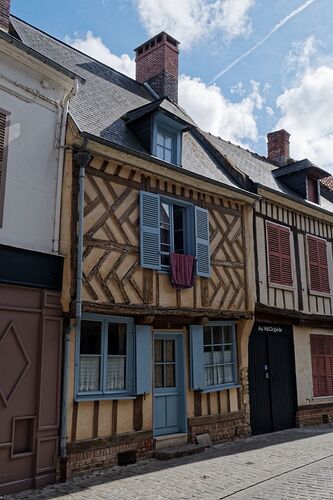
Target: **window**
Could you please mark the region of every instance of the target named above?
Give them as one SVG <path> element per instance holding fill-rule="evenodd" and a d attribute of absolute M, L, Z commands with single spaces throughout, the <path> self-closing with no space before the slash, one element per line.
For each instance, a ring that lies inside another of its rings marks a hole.
<path fill-rule="evenodd" d="M 216 326 L 205 326 L 203 331 L 204 335 L 204 355 L 205 377 L 205 382 L 207 387 L 216 386 L 233 383 L 235 382 L 234 357 L 234 343 L 232 326 L 214 325 Z"/>
<path fill-rule="evenodd" d="M 274 284 L 288 286 L 293 286 L 291 253 L 290 234 L 290 230 L 288 227 L 273 223 L 267 222 L 266 228 L 267 232 L 267 248 L 269 272 L 269 283 Z"/>
<path fill-rule="evenodd" d="M 313 391 L 314 397 L 327 396 L 333 396 L 333 336 L 327 335 L 310 335 L 310 339 L 312 363 L 313 387 Z"/>
<path fill-rule="evenodd" d="M 170 253 L 176 253 L 183 254 L 185 253 L 186 235 L 186 219 L 187 211 L 185 207 L 174 205 L 173 204 L 161 201 L 160 206 L 160 242 L 161 264 L 161 268 L 169 268 L 170 262 Z"/>
<path fill-rule="evenodd" d="M 196 275 L 210 277 L 209 214 L 206 209 L 173 198 L 165 197 L 149 192 L 141 191 L 140 196 L 140 257 L 141 267 L 159 270 L 167 270 L 169 267 L 170 253 L 178 253 L 196 256 Z"/>
<path fill-rule="evenodd" d="M 313 236 L 307 235 L 308 264 L 309 270 L 309 275 L 310 287 L 311 291 L 323 293 L 329 293 L 330 291 L 328 270 L 327 253 L 327 245 L 326 240 Z"/>
<path fill-rule="evenodd" d="M 2 225 L 3 214 L 4 198 L 5 190 L 6 170 L 8 147 L 9 118 L 10 114 L 5 111 L 0 109 L 0 228 Z"/>
<path fill-rule="evenodd" d="M 173 149 L 175 146 L 175 137 L 165 132 L 158 128 L 157 134 L 156 151 L 156 156 L 161 159 L 168 162 L 172 162 L 173 158 Z"/>
<path fill-rule="evenodd" d="M 318 190 L 319 191 L 318 181 L 314 179 L 307 177 L 307 198 L 308 200 L 318 204 L 319 202 Z"/>
<path fill-rule="evenodd" d="M 236 347 L 235 322 L 211 322 L 206 326 L 192 325 L 190 329 L 191 372 L 191 388 L 194 390 L 212 391 L 234 386 L 237 384 L 237 364 Z"/>
<path fill-rule="evenodd" d="M 133 392 L 133 340 L 132 332 L 133 328 L 132 321 L 126 318 L 90 319 L 88 316 L 81 320 L 81 329 L 79 341 L 79 346 L 78 361 L 79 367 L 77 379 L 77 395 L 97 394 L 128 393 Z"/>

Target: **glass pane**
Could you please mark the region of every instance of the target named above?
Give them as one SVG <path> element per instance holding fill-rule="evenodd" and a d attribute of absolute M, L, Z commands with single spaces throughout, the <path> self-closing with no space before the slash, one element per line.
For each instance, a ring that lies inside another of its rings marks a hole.
<path fill-rule="evenodd" d="M 161 225 L 164 224 L 170 225 L 170 205 L 169 205 L 165 203 L 161 203 L 160 208 L 160 217 Z"/>
<path fill-rule="evenodd" d="M 163 367 L 165 365 L 159 364 L 155 364 L 155 388 L 163 387 L 164 386 Z"/>
<path fill-rule="evenodd" d="M 205 370 L 205 378 L 206 386 L 210 386 L 214 385 L 213 368 L 211 367 L 206 367 Z"/>
<path fill-rule="evenodd" d="M 165 340 L 165 357 L 164 361 L 170 362 L 174 362 L 175 360 L 175 341 L 173 340 Z"/>
<path fill-rule="evenodd" d="M 161 159 L 163 160 L 164 158 L 164 148 L 158 145 L 157 144 L 156 152 L 156 156 Z"/>
<path fill-rule="evenodd" d="M 210 344 L 212 343 L 211 334 L 211 327 L 205 327 L 203 328 L 204 338 L 204 345 Z"/>
<path fill-rule="evenodd" d="M 87 321 L 83 320 L 81 323 L 80 348 L 80 354 L 101 354 L 101 327 L 102 323 L 95 321 Z"/>
<path fill-rule="evenodd" d="M 168 255 L 161 255 L 161 265 L 164 267 L 170 267 L 170 256 Z"/>
<path fill-rule="evenodd" d="M 225 365 L 224 367 L 224 371 L 225 383 L 231 383 L 234 381 L 233 372 L 233 365 L 231 364 L 229 365 Z"/>
<path fill-rule="evenodd" d="M 171 150 L 165 149 L 164 150 L 164 160 L 168 162 L 171 162 L 172 158 Z"/>
<path fill-rule="evenodd" d="M 108 355 L 126 355 L 127 328 L 126 324 L 118 324 L 108 323 Z"/>
<path fill-rule="evenodd" d="M 222 344 L 222 327 L 220 326 L 214 326 L 213 329 L 213 343 L 216 344 Z"/>
<path fill-rule="evenodd" d="M 100 356 L 96 355 L 80 355 L 79 381 L 79 391 L 81 392 L 98 391 L 100 388 Z"/>
<path fill-rule="evenodd" d="M 184 240 L 185 210 L 183 207 L 173 206 L 174 238 L 174 242 L 175 252 L 183 254 L 184 252 Z"/>
<path fill-rule="evenodd" d="M 160 230 L 161 240 L 161 246 L 163 245 L 167 245 L 169 248 L 170 242 L 170 234 L 169 227 L 161 226 L 161 232 Z"/>
<path fill-rule="evenodd" d="M 226 345 L 224 345 L 224 363 L 228 363 L 232 362 L 232 345 L 230 344 Z"/>
<path fill-rule="evenodd" d="M 214 350 L 216 349 L 214 346 L 213 359 L 213 364 L 222 364 L 223 362 L 223 354 L 222 350 Z"/>
<path fill-rule="evenodd" d="M 175 364 L 166 364 L 165 367 L 165 387 L 175 387 Z"/>
<path fill-rule="evenodd" d="M 118 390 L 124 390 L 126 386 L 126 357 L 116 356 L 108 356 L 107 363 L 107 391 Z"/>
<path fill-rule="evenodd" d="M 154 352 L 155 362 L 162 362 L 163 360 L 163 340 L 155 340 L 154 343 Z"/>
<path fill-rule="evenodd" d="M 223 366 L 221 365 L 217 365 L 213 367 L 214 373 L 214 385 L 220 385 L 224 383 L 223 374 Z"/>
<path fill-rule="evenodd" d="M 204 358 L 204 366 L 213 364 L 213 354 L 210 349 L 205 347 Z"/>
<path fill-rule="evenodd" d="M 165 140 L 164 144 L 165 148 L 169 149 L 170 151 L 172 148 L 172 140 L 171 136 L 169 136 L 165 134 L 164 135 L 164 142 Z"/>
<path fill-rule="evenodd" d="M 157 135 L 157 145 L 159 145 L 163 147 L 164 147 L 164 134 L 163 134 L 160 132 L 158 132 Z"/>
<path fill-rule="evenodd" d="M 225 326 L 223 330 L 224 330 L 224 343 L 231 343 L 233 342 L 232 337 L 232 327 L 230 326 Z"/>

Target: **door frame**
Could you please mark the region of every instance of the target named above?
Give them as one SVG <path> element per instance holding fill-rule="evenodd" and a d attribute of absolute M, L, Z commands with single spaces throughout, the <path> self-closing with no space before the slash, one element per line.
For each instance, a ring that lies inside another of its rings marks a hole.
<path fill-rule="evenodd" d="M 153 340 L 152 359 L 153 363 L 152 378 L 152 417 L 153 437 L 156 437 L 155 428 L 155 379 L 154 375 L 155 371 L 154 366 L 155 361 L 154 356 L 154 340 L 159 337 L 163 338 L 168 336 L 176 338 L 176 347 L 178 351 L 178 361 L 176 369 L 179 369 L 179 386 L 181 394 L 179 399 L 180 403 L 180 410 L 179 421 L 180 433 L 187 433 L 187 416 L 186 393 L 186 373 L 184 339 L 184 331 L 162 330 L 153 331 Z"/>

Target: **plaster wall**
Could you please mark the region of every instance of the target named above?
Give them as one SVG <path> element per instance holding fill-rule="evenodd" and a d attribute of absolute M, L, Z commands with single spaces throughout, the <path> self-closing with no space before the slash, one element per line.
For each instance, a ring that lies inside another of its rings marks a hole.
<path fill-rule="evenodd" d="M 318 328 L 294 326 L 293 331 L 294 338 L 295 358 L 298 406 L 304 406 L 314 404 L 329 403 L 333 403 L 333 397 L 314 397 L 313 394 L 312 369 L 312 365 L 310 341 L 310 335 L 333 335 L 333 330 L 322 329 Z"/>
<path fill-rule="evenodd" d="M 65 93 L 65 88 L 58 83 L 52 81 L 49 76 L 31 68 L 21 62 L 0 52 L 0 108 L 10 112 L 10 121 L 8 155 L 5 184 L 4 212 L 2 226 L 0 230 L 0 243 L 46 252 L 52 252 L 52 245 L 54 225 L 56 196 L 58 150 L 56 146 L 57 125 L 59 118 L 59 112 L 55 101 L 60 101 Z M 48 81 L 49 88 L 42 87 L 42 81 Z M 26 88 L 37 90 L 35 95 Z"/>

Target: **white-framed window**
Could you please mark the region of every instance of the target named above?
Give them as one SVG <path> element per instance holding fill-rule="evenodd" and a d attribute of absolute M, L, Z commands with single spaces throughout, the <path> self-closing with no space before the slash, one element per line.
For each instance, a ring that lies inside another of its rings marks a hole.
<path fill-rule="evenodd" d="M 235 322 L 209 322 L 206 326 L 196 325 L 191 325 L 190 330 L 191 364 L 191 387 L 193 390 L 210 391 L 216 391 L 235 386 L 238 384 L 237 377 L 237 358 L 236 331 Z"/>
<path fill-rule="evenodd" d="M 162 269 L 170 267 L 170 254 L 173 253 L 184 254 L 187 252 L 194 251 L 193 245 L 190 245 L 188 232 L 187 229 L 189 224 L 191 223 L 190 218 L 189 209 L 184 206 L 180 206 L 166 201 L 161 200 L 160 207 L 160 242 L 161 264 Z"/>
<path fill-rule="evenodd" d="M 161 159 L 168 162 L 173 162 L 173 155 L 174 157 L 173 151 L 175 147 L 176 138 L 174 134 L 168 133 L 159 127 L 157 130 L 156 149 L 156 156 Z"/>

